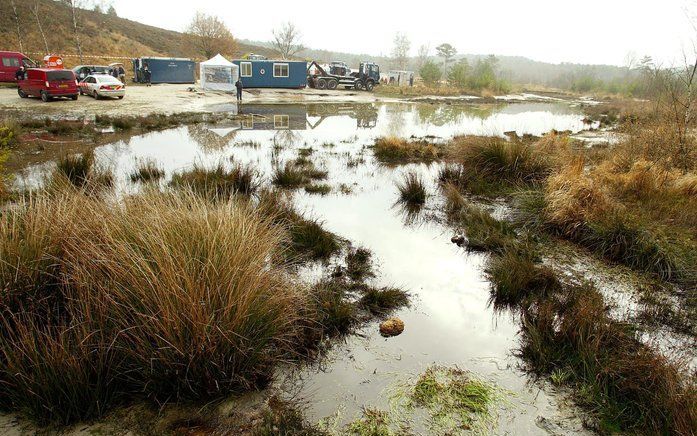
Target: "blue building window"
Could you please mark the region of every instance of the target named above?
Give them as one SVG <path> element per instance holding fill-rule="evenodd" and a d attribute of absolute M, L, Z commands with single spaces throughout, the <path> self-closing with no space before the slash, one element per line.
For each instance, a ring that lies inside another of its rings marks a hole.
<path fill-rule="evenodd" d="M 289 65 L 286 63 L 274 63 L 273 66 L 273 76 L 276 77 L 289 77 Z"/>
<path fill-rule="evenodd" d="M 250 62 L 241 62 L 240 65 L 240 76 L 243 77 L 252 77 L 252 63 Z"/>

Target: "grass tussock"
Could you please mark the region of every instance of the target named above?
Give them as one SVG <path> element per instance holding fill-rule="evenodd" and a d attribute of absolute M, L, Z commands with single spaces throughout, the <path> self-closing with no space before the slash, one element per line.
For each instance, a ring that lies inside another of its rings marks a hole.
<path fill-rule="evenodd" d="M 165 171 L 153 160 L 149 159 L 138 163 L 137 167 L 130 175 L 130 180 L 135 183 L 136 182 L 147 183 L 157 181 L 165 176 Z"/>
<path fill-rule="evenodd" d="M 288 230 L 289 237 L 284 250 L 287 257 L 295 259 L 304 259 L 325 260 L 340 250 L 340 242 L 337 236 L 323 228 L 320 222 L 314 219 L 308 218 L 294 209 L 288 198 L 279 192 L 265 191 L 260 193 L 259 208 L 266 215 L 272 218 L 275 223 Z"/>
<path fill-rule="evenodd" d="M 331 187 L 327 184 L 312 184 L 304 187 L 304 189 L 307 193 L 314 194 L 318 194 L 323 196 L 329 194 L 331 191 Z"/>
<path fill-rule="evenodd" d="M 620 262 L 632 268 L 655 274 L 663 279 L 688 284 L 695 283 L 696 277 L 694 267 L 697 257 L 694 253 L 695 242 L 682 232 L 673 237 L 669 228 L 649 222 L 644 210 L 637 210 L 632 204 L 620 200 L 627 198 L 627 190 L 622 194 L 613 193 L 611 185 L 600 177 L 585 173 L 583 160 L 578 159 L 555 172 L 547 181 L 541 200 L 533 204 L 527 204 L 525 213 L 531 221 L 547 230 L 570 239 L 614 262 Z M 633 186 L 631 195 L 641 192 L 646 193 L 656 188 L 656 181 L 651 175 L 651 182 L 647 182 L 645 177 L 635 175 L 636 165 L 622 177 L 626 186 Z"/>
<path fill-rule="evenodd" d="M 277 167 L 274 171 L 272 178 L 272 183 L 277 186 L 285 188 L 297 188 L 308 182 L 307 177 L 303 171 L 291 162 L 287 162 L 283 167 Z"/>
<path fill-rule="evenodd" d="M 16 122 L 12 120 L 7 119 L 0 122 L 0 149 L 5 149 L 14 147 L 18 144 L 22 133 L 22 129 L 20 125 Z"/>
<path fill-rule="evenodd" d="M 3 281 L 0 318 L 0 396 L 3 407 L 26 411 L 38 420 L 66 422 L 97 416 L 109 407 L 138 393 L 159 400 L 204 399 L 265 384 L 275 363 L 293 350 L 307 325 L 300 318 L 312 304 L 311 294 L 290 277 L 281 258 L 288 235 L 273 219 L 247 202 L 211 202 L 192 192 L 148 193 L 124 199 L 122 207 L 111 207 L 102 200 L 84 195 L 79 190 L 33 196 L 2 217 L 1 235 L 3 255 L 0 270 Z"/>
<path fill-rule="evenodd" d="M 256 192 L 260 184 L 258 172 L 253 168 L 237 164 L 228 169 L 223 163 L 219 163 L 218 165 L 212 168 L 206 168 L 196 163 L 191 170 L 175 174 L 170 183 L 171 187 L 189 189 L 199 195 L 209 199 L 213 199 L 226 200 L 236 195 L 241 195 L 248 196 Z"/>
<path fill-rule="evenodd" d="M 503 254 L 493 257 L 488 264 L 486 271 L 492 283 L 492 300 L 497 307 L 513 307 L 517 305 L 525 305 L 534 300 L 548 297 L 561 289 L 561 284 L 558 280 L 555 273 L 547 266 L 536 264 L 534 257 L 534 249 L 507 249 Z"/>
<path fill-rule="evenodd" d="M 581 286 L 570 290 L 558 298 L 546 301 L 523 313 L 523 342 L 522 355 L 535 371 L 548 374 L 555 371 L 576 388 L 578 401 L 599 418 L 599 429 L 605 432 L 634 431 L 658 434 L 693 435 L 697 418 L 697 387 L 693 379 L 686 377 L 664 357 L 638 341 L 627 326 L 614 321 L 608 316 L 602 296 L 593 287 Z"/>
<path fill-rule="evenodd" d="M 476 191 L 486 192 L 485 187 L 476 186 L 483 184 L 505 184 L 517 186 L 536 183 L 544 179 L 549 172 L 549 164 L 546 160 L 544 154 L 535 149 L 535 145 L 519 139 L 508 140 L 497 137 L 484 137 L 462 136 L 454 138 L 449 144 L 447 153 L 449 160 L 462 166 L 462 170 L 458 182 L 461 187 Z"/>
<path fill-rule="evenodd" d="M 460 194 L 458 189 L 452 185 L 446 185 L 445 190 L 446 202 L 446 212 L 451 223 L 464 228 L 467 248 L 472 251 L 489 251 L 499 254 L 517 243 L 516 239 L 517 235 L 513 226 L 505 221 L 496 219 L 488 212 L 482 208 L 474 205 L 469 202 Z"/>
<path fill-rule="evenodd" d="M 375 143 L 373 148 L 375 157 L 380 161 L 386 163 L 396 163 L 412 161 L 429 161 L 436 160 L 442 157 L 442 147 L 424 140 L 413 140 L 391 136 L 378 138 Z"/>
<path fill-rule="evenodd" d="M 390 312 L 398 308 L 408 306 L 409 302 L 409 297 L 406 292 L 398 288 L 366 288 L 360 300 L 361 306 L 373 314 L 380 315 Z"/>
<path fill-rule="evenodd" d="M 56 163 L 56 170 L 47 184 L 49 189 L 61 190 L 63 186 L 67 184 L 87 192 L 95 193 L 113 186 L 114 180 L 113 174 L 110 170 L 103 168 L 95 163 L 95 157 L 93 151 L 89 151 L 81 154 L 62 155 Z"/>
<path fill-rule="evenodd" d="M 372 269 L 372 253 L 367 248 L 357 248 L 355 249 L 350 249 L 346 256 L 346 267 L 345 271 L 347 276 L 352 280 L 356 281 L 360 281 L 374 276 Z"/>
<path fill-rule="evenodd" d="M 421 205 L 425 204 L 427 196 L 425 185 L 416 172 L 407 172 L 396 185 L 400 195 L 400 202 L 412 205 Z"/>

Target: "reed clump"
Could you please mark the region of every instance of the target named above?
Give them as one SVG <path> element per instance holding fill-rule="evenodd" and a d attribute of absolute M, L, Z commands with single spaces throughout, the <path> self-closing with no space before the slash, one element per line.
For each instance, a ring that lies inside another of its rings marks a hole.
<path fill-rule="evenodd" d="M 398 163 L 412 161 L 429 161 L 436 160 L 442 157 L 442 147 L 425 140 L 419 140 L 407 139 L 394 136 L 379 137 L 374 144 L 374 154 L 377 159 L 384 163 Z"/>
<path fill-rule="evenodd" d="M 192 191 L 147 192 L 123 199 L 119 207 L 73 188 L 30 196 L 0 218 L 0 278 L 2 285 L 0 296 L 0 405 L 14 410 L 23 410 L 40 422 L 56 421 L 65 423 L 100 415 L 109 407 L 139 395 L 163 401 L 212 398 L 266 384 L 276 363 L 298 354 L 308 345 L 300 339 L 318 316 L 311 290 L 299 283 L 287 270 L 284 251 L 290 236 L 285 228 L 251 202 L 242 200 L 212 201 Z"/>

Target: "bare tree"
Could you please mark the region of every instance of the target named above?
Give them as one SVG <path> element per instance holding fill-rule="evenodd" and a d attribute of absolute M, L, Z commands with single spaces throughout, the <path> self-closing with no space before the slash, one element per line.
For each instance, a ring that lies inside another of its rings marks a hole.
<path fill-rule="evenodd" d="M 13 12 L 16 29 L 20 51 L 23 52 L 24 50 L 23 46 L 23 42 L 20 23 L 19 19 L 19 15 L 16 4 L 14 0 L 10 0 L 10 2 Z"/>
<path fill-rule="evenodd" d="M 278 28 L 272 31 L 274 39 L 273 42 L 274 47 L 279 51 L 283 59 L 288 59 L 304 49 L 304 47 L 301 42 L 301 33 L 291 21 L 283 24 Z"/>
<path fill-rule="evenodd" d="M 420 70 L 421 68 L 425 63 L 428 59 L 430 50 L 430 46 L 427 44 L 425 44 L 420 46 L 418 50 L 417 57 L 418 69 Z"/>
<path fill-rule="evenodd" d="M 395 35 L 393 42 L 392 56 L 394 59 L 397 66 L 400 70 L 405 70 L 408 59 L 408 56 L 411 45 L 410 41 L 406 35 L 400 32 Z"/>
<path fill-rule="evenodd" d="M 46 54 L 50 54 L 50 51 L 46 36 L 43 27 L 41 20 L 40 3 L 39 1 L 35 1 L 31 6 L 31 11 L 35 18 L 37 25 L 37 27 L 44 43 Z"/>
<path fill-rule="evenodd" d="M 78 56 L 80 60 L 80 64 L 84 62 L 81 42 L 82 20 L 81 11 L 84 5 L 83 6 L 82 0 L 64 0 L 66 4 L 70 9 L 74 39 Z"/>
<path fill-rule="evenodd" d="M 207 58 L 211 58 L 217 53 L 232 55 L 237 51 L 237 44 L 232 34 L 222 20 L 215 16 L 210 16 L 201 12 L 197 12 L 191 22 L 187 30 L 194 44 L 200 53 Z"/>

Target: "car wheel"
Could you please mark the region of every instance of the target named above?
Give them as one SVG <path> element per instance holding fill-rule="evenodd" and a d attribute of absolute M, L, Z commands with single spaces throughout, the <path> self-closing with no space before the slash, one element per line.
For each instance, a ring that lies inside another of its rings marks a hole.
<path fill-rule="evenodd" d="M 99 100 L 100 98 L 100 97 L 97 91 L 95 90 L 92 95 L 95 100 Z"/>
<path fill-rule="evenodd" d="M 27 98 L 28 96 L 23 90 L 19 89 L 18 90 L 18 94 L 20 97 L 21 98 Z"/>
<path fill-rule="evenodd" d="M 125 97 L 123 96 L 118 96 L 118 99 L 121 100 Z"/>
<path fill-rule="evenodd" d="M 370 92 L 372 91 L 374 87 L 374 83 L 372 81 L 368 81 L 365 86 L 366 91 Z"/>
<path fill-rule="evenodd" d="M 41 91 L 41 98 L 43 102 L 47 102 L 50 101 L 50 97 L 45 91 Z"/>
<path fill-rule="evenodd" d="M 75 101 L 78 100 L 78 95 L 76 94 L 74 95 L 73 96 L 72 94 L 71 99 Z"/>

